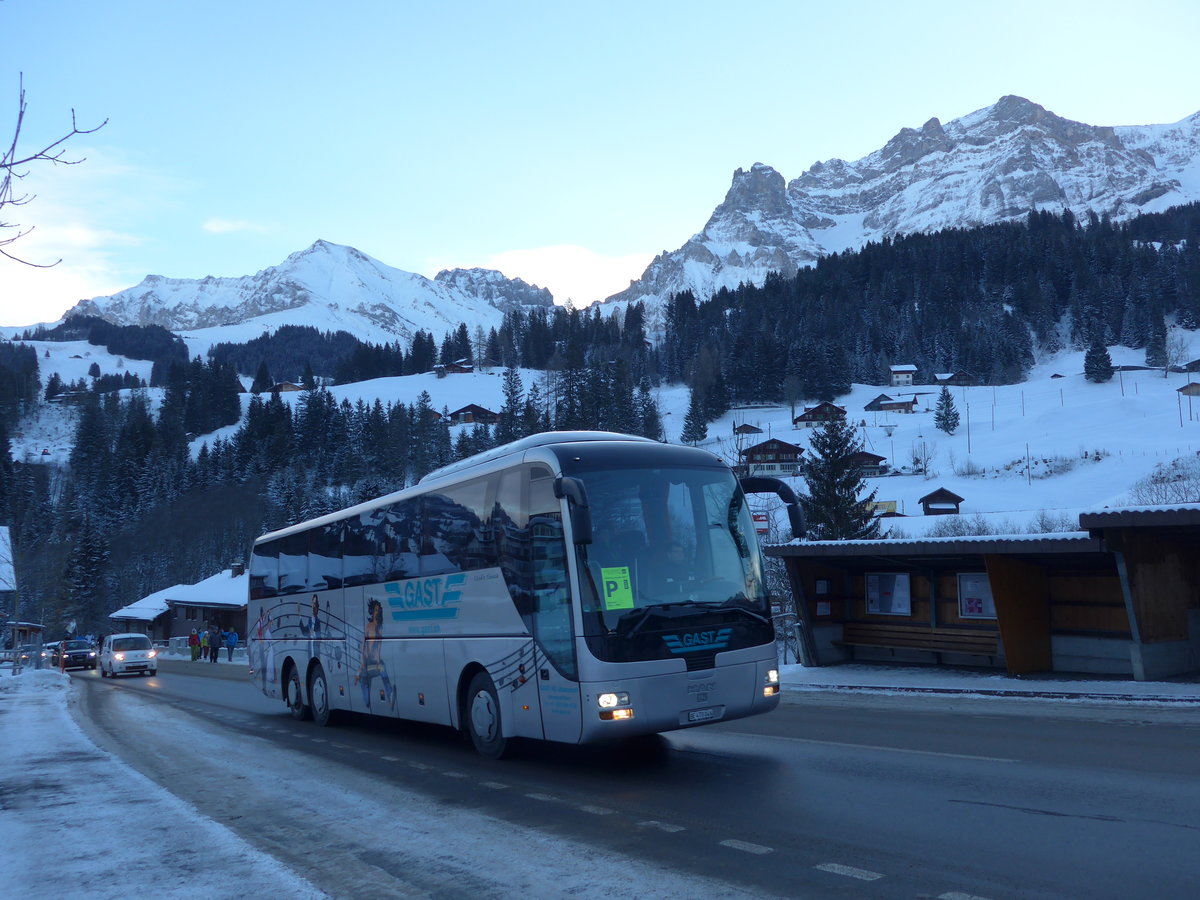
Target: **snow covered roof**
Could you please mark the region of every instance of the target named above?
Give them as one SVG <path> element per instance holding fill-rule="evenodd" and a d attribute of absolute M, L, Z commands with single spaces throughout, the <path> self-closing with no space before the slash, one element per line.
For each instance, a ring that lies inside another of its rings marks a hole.
<path fill-rule="evenodd" d="M 1125 526 L 1200 525 L 1200 503 L 1156 505 L 1138 507 L 1112 508 L 1103 508 L 1080 513 L 1080 528 L 1090 529 L 1106 527 Z"/>
<path fill-rule="evenodd" d="M 903 364 L 901 365 L 891 365 L 889 368 L 892 373 L 915 373 L 917 370 L 917 366 L 910 364 Z"/>
<path fill-rule="evenodd" d="M 794 541 L 784 544 L 766 546 L 765 550 L 769 556 L 858 557 L 930 556 L 980 555 L 990 553 L 1049 554 L 1067 552 L 1103 552 L 1101 542 L 1082 531 L 1031 534 L 989 535 L 958 537 L 862 540 L 858 541 Z"/>
<path fill-rule="evenodd" d="M 236 608 L 245 606 L 247 602 L 249 578 L 248 572 L 234 577 L 231 569 L 227 569 L 196 584 L 179 584 L 153 593 L 110 614 L 109 619 L 131 619 L 150 622 L 167 611 L 171 604 Z"/>

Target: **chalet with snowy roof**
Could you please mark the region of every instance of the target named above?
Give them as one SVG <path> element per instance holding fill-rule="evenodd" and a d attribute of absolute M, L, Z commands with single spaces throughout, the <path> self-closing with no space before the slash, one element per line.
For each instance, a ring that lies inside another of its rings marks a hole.
<path fill-rule="evenodd" d="M 894 412 L 904 414 L 910 414 L 915 411 L 917 404 L 916 396 L 906 399 L 894 399 L 888 395 L 881 394 L 864 406 L 864 411 L 879 412 Z"/>
<path fill-rule="evenodd" d="M 975 378 L 968 373 L 960 371 L 955 372 L 934 374 L 934 384 L 940 386 L 973 386 L 975 382 Z"/>
<path fill-rule="evenodd" d="M 960 505 L 965 499 L 944 488 L 940 488 L 918 499 L 918 503 L 922 505 L 923 515 L 944 515 L 960 513 Z"/>
<path fill-rule="evenodd" d="M 469 404 L 448 414 L 450 423 L 455 425 L 470 424 L 478 424 L 495 425 L 499 420 L 499 414 L 476 404 Z"/>
<path fill-rule="evenodd" d="M 762 434 L 763 430 L 756 426 L 745 423 L 734 426 L 733 433 L 740 435 L 753 435 Z"/>
<path fill-rule="evenodd" d="M 153 641 L 164 642 L 173 637 L 186 637 L 192 629 L 201 630 L 215 625 L 225 630 L 236 630 L 244 642 L 247 631 L 247 605 L 249 577 L 241 563 L 195 584 L 179 584 L 153 593 L 110 614 L 114 629 L 141 632 L 150 636 Z"/>
<path fill-rule="evenodd" d="M 849 457 L 849 462 L 857 467 L 863 477 L 875 477 L 887 474 L 889 468 L 886 462 L 886 457 L 860 450 Z"/>
<path fill-rule="evenodd" d="M 743 468 L 746 475 L 790 476 L 797 474 L 804 449 L 788 442 L 773 438 L 743 450 L 741 454 Z"/>
<path fill-rule="evenodd" d="M 294 383 L 285 381 L 274 384 L 269 389 L 269 393 L 276 393 L 299 392 L 305 390 L 304 386 Z"/>
<path fill-rule="evenodd" d="M 1017 676 L 1043 672 L 1106 675 L 1148 681 L 1195 677 L 1200 671 L 1200 563 L 1200 503 L 1084 512 L 1079 517 L 1079 531 L 1023 535 L 840 541 L 798 541 L 764 548 L 767 554 L 784 560 L 796 602 L 803 665 L 818 666 L 851 661 L 981 667 Z"/>
<path fill-rule="evenodd" d="M 453 374 L 469 374 L 474 372 L 474 366 L 465 358 L 446 364 L 438 364 L 434 366 L 433 370 L 436 376 L 440 378 Z"/>
<path fill-rule="evenodd" d="M 1200 397 L 1200 382 L 1191 382 L 1177 389 L 1177 390 L 1181 395 L 1191 397 Z"/>
<path fill-rule="evenodd" d="M 793 425 L 797 428 L 808 428 L 817 427 L 827 422 L 846 418 L 846 410 L 826 400 L 814 407 L 808 408 L 802 413 L 793 419 Z"/>
<path fill-rule="evenodd" d="M 916 365 L 906 364 L 894 365 L 889 367 L 891 380 L 890 383 L 892 387 L 901 386 L 910 386 L 914 383 L 914 379 L 917 369 Z"/>

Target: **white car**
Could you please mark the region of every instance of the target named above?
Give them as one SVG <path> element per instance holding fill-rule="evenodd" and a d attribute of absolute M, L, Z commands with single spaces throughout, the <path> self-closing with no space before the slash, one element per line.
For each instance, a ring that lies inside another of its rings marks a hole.
<path fill-rule="evenodd" d="M 141 674 L 156 675 L 158 651 L 153 648 L 149 637 L 145 634 L 133 633 L 108 635 L 104 640 L 100 656 L 100 677 L 114 676 L 121 674 Z"/>

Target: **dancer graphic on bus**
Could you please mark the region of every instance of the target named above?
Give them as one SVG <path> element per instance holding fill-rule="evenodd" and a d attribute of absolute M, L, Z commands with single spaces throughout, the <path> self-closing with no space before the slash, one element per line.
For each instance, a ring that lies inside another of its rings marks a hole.
<path fill-rule="evenodd" d="M 367 606 L 367 621 L 365 626 L 360 666 L 354 678 L 354 684 L 361 684 L 364 703 L 369 711 L 371 706 L 371 680 L 378 676 L 382 683 L 380 698 L 388 703 L 391 709 L 395 709 L 395 691 L 382 660 L 382 641 L 383 611 L 381 602 L 376 599 L 369 599 Z"/>

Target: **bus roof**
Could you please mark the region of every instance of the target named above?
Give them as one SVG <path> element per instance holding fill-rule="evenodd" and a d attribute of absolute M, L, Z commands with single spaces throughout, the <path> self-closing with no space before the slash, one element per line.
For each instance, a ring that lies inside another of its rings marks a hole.
<path fill-rule="evenodd" d="M 610 463 L 619 460 L 627 466 L 637 455 L 634 448 L 651 445 L 656 459 L 662 460 L 664 456 L 674 465 L 725 466 L 724 462 L 711 452 L 683 445 L 669 444 L 642 437 L 612 432 L 588 431 L 562 431 L 537 434 L 477 454 L 428 473 L 415 485 L 309 520 L 293 524 L 261 536 L 254 541 L 256 545 L 377 508 L 408 496 L 418 495 L 432 483 L 456 476 L 469 477 L 471 468 L 503 460 L 511 455 L 518 458 L 527 451 L 540 448 L 567 450 L 569 446 L 582 444 L 599 453 L 589 453 L 591 465 L 597 462 L 596 456 L 607 457 Z"/>
<path fill-rule="evenodd" d="M 554 431 L 541 433 L 517 440 L 473 455 L 430 472 L 420 479 L 419 484 L 460 473 L 469 468 L 499 459 L 510 454 L 523 452 L 530 449 L 554 444 L 599 441 L 609 441 L 659 443 L 648 438 L 613 432 L 595 431 Z"/>

